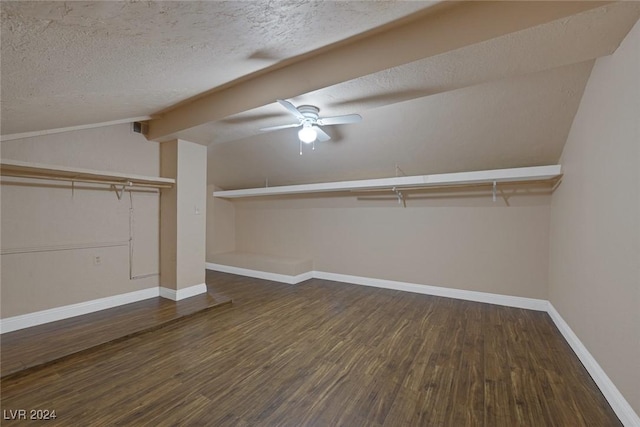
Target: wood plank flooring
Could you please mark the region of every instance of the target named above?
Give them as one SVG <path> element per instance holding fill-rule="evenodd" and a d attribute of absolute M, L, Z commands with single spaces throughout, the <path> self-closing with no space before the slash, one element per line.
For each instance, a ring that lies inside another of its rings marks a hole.
<path fill-rule="evenodd" d="M 52 362 L 79 352 L 120 339 L 125 339 L 137 334 L 151 331 L 199 312 L 231 303 L 231 299 L 224 296 L 207 293 L 176 302 L 158 297 L 63 320 L 0 335 L 0 355 L 1 359 L 0 374 L 3 377 Z"/>
<path fill-rule="evenodd" d="M 208 271 L 207 280 L 211 290 L 233 298 L 233 305 L 192 316 L 188 320 L 73 356 L 20 376 L 2 380 L 1 409 L 55 409 L 57 417 L 46 425 L 75 426 L 151 425 L 156 426 L 587 426 L 617 426 L 621 424 L 583 367 L 545 313 L 312 279 L 294 286 Z M 3 421 L 3 425 L 41 425 L 42 421 Z"/>

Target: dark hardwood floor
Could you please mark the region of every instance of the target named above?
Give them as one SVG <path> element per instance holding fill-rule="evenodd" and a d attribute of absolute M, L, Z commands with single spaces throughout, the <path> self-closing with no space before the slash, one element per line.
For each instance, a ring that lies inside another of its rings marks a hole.
<path fill-rule="evenodd" d="M 38 367 L 100 345 L 110 344 L 117 340 L 130 338 L 134 335 L 151 331 L 163 327 L 172 322 L 182 320 L 198 312 L 215 308 L 231 303 L 231 299 L 224 296 L 207 293 L 176 302 L 163 298 L 157 297 L 88 314 L 3 334 L 0 337 L 0 376 L 4 377 Z"/>
<path fill-rule="evenodd" d="M 46 425 L 77 426 L 148 425 L 161 426 L 621 426 L 599 390 L 545 313 L 312 279 L 294 286 L 208 271 L 207 280 L 211 291 L 231 297 L 234 304 L 194 315 L 184 321 L 75 355 L 22 375 L 2 379 L 2 414 L 21 409 L 56 410 L 57 418 Z M 3 421 L 2 425 L 42 425 L 42 421 Z"/>

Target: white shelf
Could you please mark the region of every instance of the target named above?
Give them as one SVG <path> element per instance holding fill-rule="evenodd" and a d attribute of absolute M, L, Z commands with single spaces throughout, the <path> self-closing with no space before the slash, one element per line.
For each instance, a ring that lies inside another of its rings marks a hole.
<path fill-rule="evenodd" d="M 4 159 L 0 159 L 0 175 L 3 176 L 35 179 L 54 180 L 60 180 L 74 182 L 93 183 L 115 185 L 119 185 L 131 187 L 171 188 L 175 183 L 174 179 L 158 177 L 153 177 L 131 174 L 120 173 L 68 167 L 26 162 Z"/>
<path fill-rule="evenodd" d="M 534 181 L 547 181 L 551 184 L 561 177 L 561 165 L 556 165 L 505 169 L 428 175 L 362 180 L 296 185 L 232 190 L 214 191 L 212 196 L 223 198 L 234 198 L 299 194 L 325 192 L 394 189 L 399 191 L 414 189 L 424 189 L 463 185 L 480 185 L 496 183 L 514 183 Z"/>

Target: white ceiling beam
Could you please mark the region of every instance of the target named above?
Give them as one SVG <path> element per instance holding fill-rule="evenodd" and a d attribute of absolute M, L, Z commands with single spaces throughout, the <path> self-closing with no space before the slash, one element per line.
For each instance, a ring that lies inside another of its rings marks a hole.
<path fill-rule="evenodd" d="M 458 2 L 444 3 L 416 15 L 280 64 L 231 83 L 160 114 L 158 118 L 150 122 L 148 139 L 161 141 L 171 138 L 179 131 L 272 103 L 277 99 L 286 99 L 376 72 L 440 54 L 596 8 L 611 2 L 548 2 L 520 1 L 516 2 Z"/>
<path fill-rule="evenodd" d="M 416 187 L 423 188 L 457 185 L 532 181 L 536 180 L 550 180 L 561 176 L 561 165 L 542 166 L 479 171 L 439 174 L 375 179 L 308 184 L 233 190 L 214 191 L 212 196 L 223 198 L 233 198 L 300 194 L 324 192 L 347 191 L 394 188 L 408 189 Z"/>

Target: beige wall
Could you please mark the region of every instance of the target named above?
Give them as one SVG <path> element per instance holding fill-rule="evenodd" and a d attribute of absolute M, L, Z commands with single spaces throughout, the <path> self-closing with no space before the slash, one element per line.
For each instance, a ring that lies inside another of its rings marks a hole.
<path fill-rule="evenodd" d="M 401 208 L 393 198 L 379 201 L 369 199 L 357 200 L 355 196 L 294 198 L 236 201 L 236 250 L 241 251 L 301 258 L 313 258 L 315 270 L 329 272 L 534 298 L 547 299 L 549 195 L 513 196 L 508 207 L 501 198 L 494 204 L 489 193 L 474 197 L 466 196 L 446 197 L 439 195 L 429 199 L 408 199 L 407 208 Z"/>
<path fill-rule="evenodd" d="M 181 289 L 205 283 L 206 197 L 206 147 L 184 140 L 161 143 L 161 176 L 176 179 L 176 184 L 172 189 L 163 190 L 161 205 L 161 286 L 171 289 Z"/>
<path fill-rule="evenodd" d="M 640 412 L 640 24 L 638 22 L 613 56 L 597 59 L 561 158 L 565 174 L 562 184 L 552 197 L 549 283 L 550 301 L 636 411 Z"/>
<path fill-rule="evenodd" d="M 206 216 L 206 189 L 207 185 L 206 178 L 207 147 L 187 141 L 179 140 L 179 165 L 177 182 L 178 192 L 178 269 L 177 273 L 178 279 L 178 289 L 205 283 Z"/>
<path fill-rule="evenodd" d="M 1 314 L 3 318 L 149 288 L 158 285 L 158 232 L 159 198 L 157 194 L 137 192 L 118 200 L 114 192 L 103 186 L 95 187 L 77 184 L 73 192 L 69 183 L 19 180 L 3 178 L 1 189 L 2 268 L 1 273 Z M 117 125 L 101 128 L 84 130 L 4 142 L 0 143 L 2 158 L 92 169 L 155 176 L 159 173 L 159 146 L 130 131 L 130 125 Z M 134 248 L 132 270 L 133 276 L 155 275 L 139 279 L 130 279 L 129 240 L 131 219 Z M 100 256 L 100 264 L 95 263 L 95 256 Z"/>
<path fill-rule="evenodd" d="M 177 142 L 168 142 L 160 145 L 160 175 L 163 177 L 176 179 L 176 184 L 173 188 L 163 190 L 160 202 L 160 209 L 161 213 L 160 222 L 160 285 L 166 288 L 172 289 L 176 289 L 177 279 L 177 199 L 178 190 L 177 188 L 178 160 L 178 146 Z"/>
<path fill-rule="evenodd" d="M 226 252 L 235 251 L 235 209 L 233 203 L 223 199 L 212 197 L 212 193 L 217 188 L 213 185 L 207 186 L 206 207 L 207 211 L 206 224 L 206 260 L 211 262 L 213 255 Z"/>

